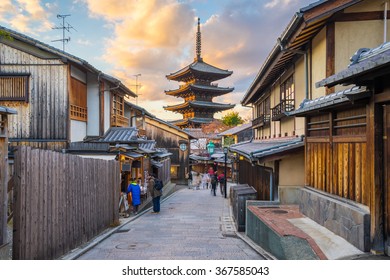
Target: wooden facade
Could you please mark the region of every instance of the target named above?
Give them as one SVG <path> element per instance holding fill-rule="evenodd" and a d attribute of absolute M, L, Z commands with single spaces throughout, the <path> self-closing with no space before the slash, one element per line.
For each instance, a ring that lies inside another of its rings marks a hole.
<path fill-rule="evenodd" d="M 318 82 L 317 86 L 335 87 L 339 84 L 359 86 L 361 88 L 366 88 L 366 93 L 356 100 L 359 94 L 350 94 L 348 99 L 328 106 L 320 105 L 320 99 L 315 99 L 312 104 L 318 108 L 310 107 L 306 101 L 296 115 L 306 117 L 307 130 L 306 151 L 306 184 L 322 190 L 325 179 L 326 191 L 347 199 L 361 203 L 369 207 L 371 216 L 371 251 L 379 253 L 383 252 L 390 253 L 390 219 L 389 215 L 390 203 L 389 170 L 390 166 L 389 147 L 389 126 L 390 84 L 389 80 L 390 59 L 390 43 L 386 43 L 370 50 L 369 55 L 364 52 L 357 57 L 349 67 L 333 75 Z M 328 96 L 328 100 L 335 100 L 336 93 Z M 323 155 L 327 155 L 329 159 L 324 162 Z M 323 179 L 323 173 L 328 175 Z M 324 166 L 323 170 L 317 166 Z"/>
<path fill-rule="evenodd" d="M 190 135 L 184 132 L 179 128 L 169 124 L 163 121 L 151 116 L 146 116 L 145 121 L 145 132 L 148 138 L 154 139 L 156 142 L 156 146 L 165 148 L 171 154 L 170 159 L 171 159 L 170 164 L 170 178 L 176 182 L 181 183 L 186 183 L 186 179 L 185 177 L 189 169 L 190 141 Z M 180 144 L 185 144 L 186 148 L 185 150 L 180 149 Z"/>
<path fill-rule="evenodd" d="M 12 39 L 0 37 L 0 105 L 9 107 L 18 111 L 17 115 L 10 117 L 10 125 L 9 138 L 12 145 L 16 146 L 21 144 L 46 149 L 53 149 L 59 151 L 68 147 L 71 142 L 81 141 L 85 138 L 91 136 L 102 136 L 111 126 L 129 126 L 128 121 L 124 115 L 123 105 L 123 99 L 126 95 L 134 97 L 134 93 L 128 89 L 118 80 L 101 72 L 85 61 L 11 30 L 1 27 L 0 29 L 8 34 Z M 121 99 L 121 106 L 117 109 L 117 99 Z"/>
<path fill-rule="evenodd" d="M 271 200 L 271 193 L 273 193 L 277 182 L 273 182 L 275 177 L 273 173 L 274 172 L 272 168 L 268 168 L 257 165 L 253 167 L 250 165 L 252 164 L 245 160 L 240 160 L 238 164 L 239 164 L 239 180 L 240 184 L 247 184 L 251 186 L 256 190 L 257 194 L 257 200 L 267 201 Z"/>
<path fill-rule="evenodd" d="M 333 112 L 311 116 L 307 118 L 307 136 L 305 148 L 306 158 L 306 176 L 305 185 L 311 186 L 326 192 L 340 196 L 369 206 L 370 202 L 369 176 L 370 168 L 370 164 L 368 161 L 367 136 L 368 108 L 363 104 L 358 105 L 354 108 L 347 108 Z"/>

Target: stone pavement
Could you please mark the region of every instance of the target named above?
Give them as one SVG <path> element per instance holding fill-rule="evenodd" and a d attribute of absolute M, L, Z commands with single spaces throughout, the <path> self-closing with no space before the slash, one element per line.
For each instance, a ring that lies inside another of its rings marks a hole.
<path fill-rule="evenodd" d="M 76 250 L 62 259 L 107 260 L 119 260 L 123 259 L 148 260 L 152 259 L 197 260 L 207 259 L 218 260 L 224 259 L 235 260 L 259 260 L 265 258 L 236 235 L 230 213 L 229 200 L 222 197 L 218 191 L 216 196 L 212 196 L 209 189 L 194 190 L 186 188 L 182 188 L 164 200 L 161 204 L 161 213 L 152 215 L 150 208 L 146 210 L 106 235 L 83 249 Z"/>

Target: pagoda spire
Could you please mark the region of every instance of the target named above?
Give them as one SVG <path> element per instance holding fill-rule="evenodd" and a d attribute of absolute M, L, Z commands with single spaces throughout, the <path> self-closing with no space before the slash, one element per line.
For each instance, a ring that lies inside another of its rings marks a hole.
<path fill-rule="evenodd" d="M 201 52 L 201 40 L 200 23 L 200 19 L 198 16 L 198 21 L 196 37 L 196 56 L 195 60 L 198 61 L 202 61 Z"/>

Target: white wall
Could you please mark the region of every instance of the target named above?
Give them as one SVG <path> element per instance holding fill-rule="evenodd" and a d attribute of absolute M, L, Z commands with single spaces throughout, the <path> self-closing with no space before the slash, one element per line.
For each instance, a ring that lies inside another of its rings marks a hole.
<path fill-rule="evenodd" d="M 87 124 L 84 122 L 73 120 L 71 120 L 71 133 L 70 138 L 71 142 L 82 141 L 86 135 L 87 128 Z"/>
<path fill-rule="evenodd" d="M 87 102 L 88 114 L 87 131 L 87 135 L 90 136 L 98 136 L 99 134 L 99 88 L 98 83 L 97 76 L 92 74 L 88 74 L 87 93 Z"/>
<path fill-rule="evenodd" d="M 104 134 L 110 127 L 110 117 L 111 113 L 110 110 L 111 108 L 110 103 L 111 101 L 110 97 L 110 93 L 109 91 L 105 91 L 104 94 Z"/>

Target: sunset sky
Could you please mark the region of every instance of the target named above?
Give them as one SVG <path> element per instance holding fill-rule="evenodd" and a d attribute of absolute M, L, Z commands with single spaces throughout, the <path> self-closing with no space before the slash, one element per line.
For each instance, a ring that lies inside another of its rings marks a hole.
<path fill-rule="evenodd" d="M 161 119 L 168 120 L 180 119 L 183 115 L 165 111 L 162 106 L 182 103 L 184 100 L 165 95 L 164 90 L 178 89 L 179 83 L 165 79 L 167 75 L 191 63 L 195 56 L 195 36 L 198 16 L 201 20 L 202 46 L 202 56 L 204 61 L 220 68 L 233 71 L 232 77 L 218 81 L 220 86 L 236 88 L 233 92 L 213 101 L 237 104 L 233 110 L 239 112 L 242 117 L 250 118 L 250 109 L 239 106 L 241 100 L 279 36 L 298 9 L 316 1 L 312 0 L 115 0 L 52 0 L 48 1 L 36 0 L 0 0 L 0 25 L 25 34 L 62 50 L 62 42 L 52 42 L 62 38 L 62 31 L 52 27 L 62 25 L 62 19 L 56 15 L 70 15 L 65 19 L 73 28 L 70 33 L 66 33 L 66 37 L 70 37 L 70 42 L 66 44 L 65 51 L 87 61 L 98 69 L 119 79 L 127 86 L 135 92 L 135 75 L 139 74 L 138 104 Z M 214 115 L 218 118 L 228 111 Z"/>

